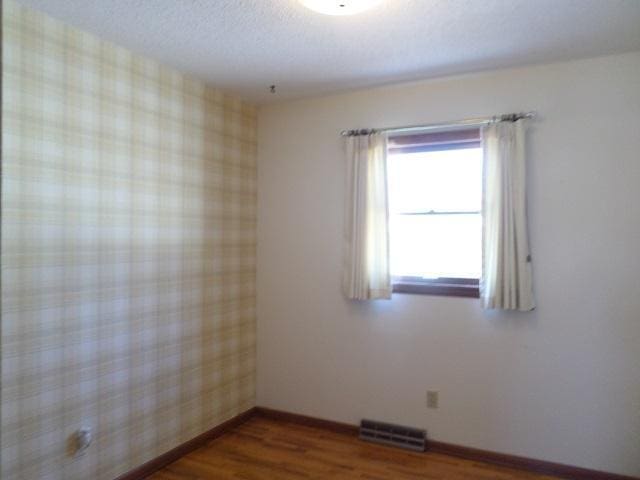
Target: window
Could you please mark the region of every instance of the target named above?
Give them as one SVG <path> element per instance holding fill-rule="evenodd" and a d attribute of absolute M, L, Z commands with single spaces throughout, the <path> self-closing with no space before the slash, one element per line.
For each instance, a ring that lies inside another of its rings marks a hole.
<path fill-rule="evenodd" d="M 421 293 L 478 297 L 482 255 L 481 248 L 482 155 L 479 129 L 474 129 L 390 137 L 388 147 L 388 177 L 390 220 L 390 263 L 394 292 Z"/>

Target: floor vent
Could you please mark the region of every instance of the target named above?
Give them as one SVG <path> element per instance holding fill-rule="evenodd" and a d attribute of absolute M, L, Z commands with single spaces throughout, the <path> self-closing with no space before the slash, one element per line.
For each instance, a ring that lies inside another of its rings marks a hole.
<path fill-rule="evenodd" d="M 363 440 L 394 446 L 417 451 L 425 451 L 426 447 L 426 431 L 418 429 L 368 420 L 362 420 L 360 427 L 359 438 Z"/>

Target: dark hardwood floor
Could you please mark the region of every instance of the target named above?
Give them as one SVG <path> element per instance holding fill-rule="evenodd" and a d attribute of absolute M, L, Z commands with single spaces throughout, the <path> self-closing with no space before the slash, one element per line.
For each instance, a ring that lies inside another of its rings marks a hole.
<path fill-rule="evenodd" d="M 270 479 L 282 480 L 297 479 L 318 480 L 322 479 L 401 480 L 429 479 L 464 480 L 506 480 L 521 479 L 530 480 L 555 479 L 552 477 L 458 458 L 436 453 L 417 453 L 363 442 L 352 436 L 312 427 L 256 416 L 240 426 L 196 450 L 151 476 L 151 480 L 189 480 L 220 479 L 247 480 Z"/>

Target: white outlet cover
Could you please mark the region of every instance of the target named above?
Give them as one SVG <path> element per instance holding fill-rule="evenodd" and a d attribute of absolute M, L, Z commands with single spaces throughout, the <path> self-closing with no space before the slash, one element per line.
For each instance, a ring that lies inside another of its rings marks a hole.
<path fill-rule="evenodd" d="M 427 407 L 430 408 L 437 409 L 439 406 L 439 391 L 430 390 L 428 391 L 427 392 Z"/>
<path fill-rule="evenodd" d="M 92 441 L 92 431 L 90 427 L 84 427 L 77 430 L 75 435 L 76 439 L 76 454 L 80 454 L 86 450 L 90 445 Z"/>

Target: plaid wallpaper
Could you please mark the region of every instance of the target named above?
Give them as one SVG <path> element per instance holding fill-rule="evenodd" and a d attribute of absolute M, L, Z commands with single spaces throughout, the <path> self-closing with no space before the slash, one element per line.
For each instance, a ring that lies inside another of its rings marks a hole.
<path fill-rule="evenodd" d="M 8 0 L 3 6 L 2 139 L 2 176 L 1 479 L 110 479 L 170 449 L 254 405 L 255 329 L 256 116 L 254 109 L 235 98 Z M 71 455 L 70 436 L 83 425 L 93 428 L 94 442 L 82 456 Z"/>

